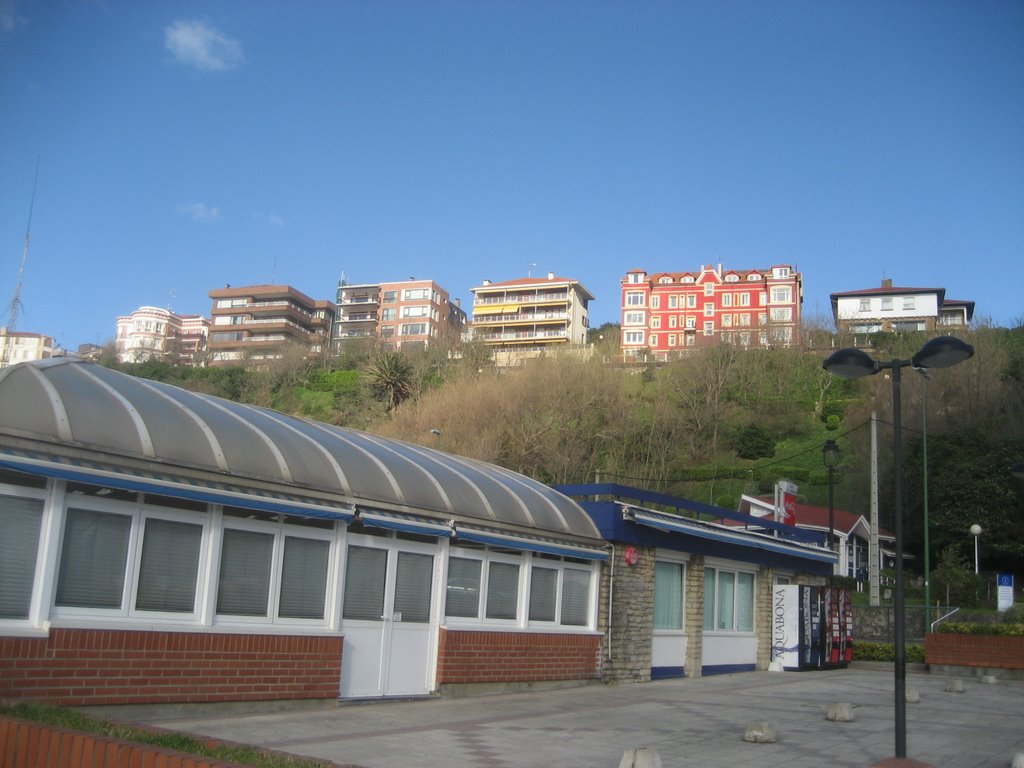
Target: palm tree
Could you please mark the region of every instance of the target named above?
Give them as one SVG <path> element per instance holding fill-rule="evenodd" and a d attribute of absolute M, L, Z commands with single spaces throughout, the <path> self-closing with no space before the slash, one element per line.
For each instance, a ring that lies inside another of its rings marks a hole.
<path fill-rule="evenodd" d="M 369 360 L 366 371 L 370 378 L 371 386 L 375 396 L 386 403 L 386 409 L 389 413 L 414 394 L 413 366 L 403 354 L 397 351 L 378 351 Z"/>

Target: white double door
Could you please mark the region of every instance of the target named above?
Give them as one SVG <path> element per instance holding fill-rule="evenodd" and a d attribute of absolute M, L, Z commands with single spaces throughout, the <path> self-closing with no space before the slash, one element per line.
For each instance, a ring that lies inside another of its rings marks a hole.
<path fill-rule="evenodd" d="M 439 560 L 437 545 L 378 537 L 351 536 L 346 555 L 342 630 L 344 638 L 340 692 L 342 697 L 373 697 L 427 694 L 432 689 L 436 640 L 434 594 Z"/>

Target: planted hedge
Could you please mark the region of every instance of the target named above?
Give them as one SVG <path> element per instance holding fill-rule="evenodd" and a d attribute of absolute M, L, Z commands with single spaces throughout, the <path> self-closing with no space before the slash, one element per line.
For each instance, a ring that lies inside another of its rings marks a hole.
<path fill-rule="evenodd" d="M 893 643 L 858 641 L 853 642 L 853 661 L 873 661 L 894 662 L 896 657 Z M 905 661 L 911 663 L 925 663 L 925 650 L 923 645 L 917 644 L 906 644 L 905 649 Z"/>
<path fill-rule="evenodd" d="M 1024 624 L 1012 623 L 994 624 L 957 622 L 950 622 L 936 626 L 936 633 L 955 634 L 1003 636 L 1024 636 Z"/>

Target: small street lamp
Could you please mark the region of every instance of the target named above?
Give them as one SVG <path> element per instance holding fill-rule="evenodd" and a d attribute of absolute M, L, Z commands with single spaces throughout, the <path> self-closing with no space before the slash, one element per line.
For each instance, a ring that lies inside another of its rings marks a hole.
<path fill-rule="evenodd" d="M 823 367 L 829 372 L 848 379 L 855 379 L 887 370 L 892 373 L 894 492 L 895 575 L 894 614 L 894 645 L 895 757 L 906 758 L 906 685 L 905 606 L 903 560 L 903 492 L 901 438 L 901 370 L 905 367 L 920 369 L 951 367 L 968 359 L 975 353 L 972 346 L 955 337 L 943 336 L 929 339 L 911 359 L 897 359 L 887 362 L 879 362 L 862 350 L 854 348 L 839 349 L 823 362 Z"/>
<path fill-rule="evenodd" d="M 440 440 L 442 435 L 442 431 L 436 428 L 432 428 L 428 431 L 434 436 L 435 449 L 438 450 L 440 449 Z"/>
<path fill-rule="evenodd" d="M 979 575 L 979 542 L 978 544 L 979 537 L 983 531 L 980 525 L 976 524 L 972 524 L 969 529 L 970 533 L 974 538 L 974 548 L 975 574 Z"/>
<path fill-rule="evenodd" d="M 828 471 L 828 497 L 829 527 L 827 544 L 830 551 L 836 551 L 835 543 L 834 498 L 834 470 L 841 458 L 841 453 L 835 441 L 830 439 L 824 443 L 822 451 L 823 462 Z M 830 585 L 834 582 L 831 576 L 829 580 Z M 832 577 L 835 572 L 835 565 L 833 565 Z M 837 563 L 839 558 L 837 553 Z"/>

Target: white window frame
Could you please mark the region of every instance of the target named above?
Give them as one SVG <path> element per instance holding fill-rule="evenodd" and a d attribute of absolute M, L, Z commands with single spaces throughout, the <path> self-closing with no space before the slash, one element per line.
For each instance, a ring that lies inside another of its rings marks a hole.
<path fill-rule="evenodd" d="M 623 345 L 633 345 L 642 346 L 644 342 L 644 338 L 645 332 L 641 330 L 637 331 L 623 331 Z"/>
<path fill-rule="evenodd" d="M 645 313 L 641 310 L 632 310 L 624 313 L 623 325 L 632 326 L 641 326 L 645 325 Z"/>
<path fill-rule="evenodd" d="M 641 307 L 645 306 L 645 293 L 641 291 L 627 291 L 625 297 L 625 305 L 628 307 Z"/>

